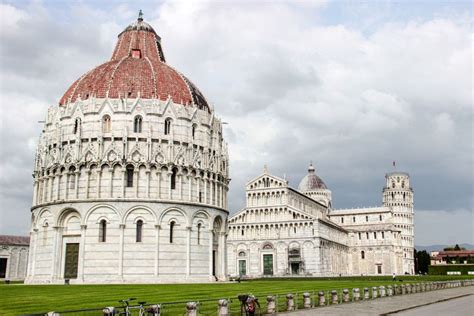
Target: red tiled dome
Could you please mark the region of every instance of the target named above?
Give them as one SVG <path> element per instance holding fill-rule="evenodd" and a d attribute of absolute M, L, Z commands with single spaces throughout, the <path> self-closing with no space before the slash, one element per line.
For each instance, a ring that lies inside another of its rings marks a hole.
<path fill-rule="evenodd" d="M 75 101 L 79 98 L 83 100 L 90 97 L 103 98 L 137 98 L 167 100 L 170 96 L 175 103 L 194 106 L 209 111 L 209 107 L 205 98 L 189 79 L 171 67 L 167 65 L 164 56 L 161 46 L 161 39 L 149 24 L 140 17 L 137 21 L 128 26 L 118 37 L 118 41 L 112 56 L 111 60 L 91 70 L 74 82 L 59 101 L 60 106 Z"/>

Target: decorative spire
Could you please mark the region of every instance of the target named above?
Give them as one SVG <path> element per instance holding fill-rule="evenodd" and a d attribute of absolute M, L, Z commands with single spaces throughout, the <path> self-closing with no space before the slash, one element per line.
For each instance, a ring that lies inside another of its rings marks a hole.
<path fill-rule="evenodd" d="M 268 168 L 266 163 L 264 166 L 264 174 L 268 174 Z"/>
<path fill-rule="evenodd" d="M 140 22 L 144 21 L 143 20 L 143 13 L 141 9 L 140 8 L 137 21 Z"/>

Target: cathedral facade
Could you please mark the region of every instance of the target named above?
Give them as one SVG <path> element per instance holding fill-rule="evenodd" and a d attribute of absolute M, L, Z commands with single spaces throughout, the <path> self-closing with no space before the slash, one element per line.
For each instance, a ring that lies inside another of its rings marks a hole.
<path fill-rule="evenodd" d="M 227 146 L 222 136 L 222 124 L 202 94 L 191 81 L 166 63 L 160 36 L 139 16 L 138 20 L 130 25 L 120 34 L 111 59 L 83 75 L 71 85 L 57 105 L 49 108 L 36 153 L 34 173 L 34 193 L 31 220 L 31 239 L 26 283 L 117 283 L 200 282 L 226 279 L 226 251 L 227 195 L 229 179 Z"/>
<path fill-rule="evenodd" d="M 413 192 L 410 186 L 410 179 L 408 173 L 398 172 L 386 174 L 386 184 L 383 190 L 383 203 L 381 207 L 338 210 L 332 208 L 331 192 L 316 174 L 314 166 L 310 165 L 308 173 L 301 181 L 297 190 L 290 187 L 287 180 L 269 174 L 266 167 L 263 174 L 247 183 L 246 188 L 246 207 L 229 218 L 229 232 L 227 250 L 229 275 L 246 277 L 297 276 L 381 275 L 404 274 L 414 274 Z"/>

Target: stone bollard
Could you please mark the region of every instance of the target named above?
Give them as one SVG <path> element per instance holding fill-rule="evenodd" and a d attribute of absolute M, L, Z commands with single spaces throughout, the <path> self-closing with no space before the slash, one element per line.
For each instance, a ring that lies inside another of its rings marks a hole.
<path fill-rule="evenodd" d="M 319 306 L 325 306 L 325 295 L 324 291 L 319 291 L 318 294 L 319 302 Z"/>
<path fill-rule="evenodd" d="M 421 285 L 422 284 L 418 283 L 416 285 L 416 291 L 417 293 L 421 292 Z"/>
<path fill-rule="evenodd" d="M 417 288 L 416 284 L 412 284 L 411 287 L 411 293 L 417 293 Z"/>
<path fill-rule="evenodd" d="M 276 311 L 275 297 L 270 295 L 266 297 L 267 303 L 267 314 L 274 314 Z"/>
<path fill-rule="evenodd" d="M 412 287 L 411 284 L 407 284 L 406 287 L 406 292 L 407 294 L 411 294 L 412 290 L 411 292 Z"/>
<path fill-rule="evenodd" d="M 155 305 L 150 305 L 147 309 L 147 315 L 150 316 L 160 316 L 161 314 L 161 305 L 157 304 L 153 304 Z M 227 313 L 226 315 L 228 315 Z"/>
<path fill-rule="evenodd" d="M 397 295 L 401 294 L 399 292 L 399 286 L 395 284 L 394 286 L 393 284 L 393 295 Z"/>
<path fill-rule="evenodd" d="M 103 316 L 111 316 L 116 314 L 115 307 L 106 307 L 102 309 Z"/>
<path fill-rule="evenodd" d="M 332 299 L 331 303 L 332 301 L 332 304 L 338 304 L 338 292 L 336 290 L 332 290 L 331 293 Z"/>
<path fill-rule="evenodd" d="M 355 301 L 359 301 L 360 299 L 360 292 L 359 288 L 354 288 L 353 291 L 353 300 Z"/>
<path fill-rule="evenodd" d="M 385 286 L 380 286 L 379 289 L 380 297 L 385 297 Z"/>
<path fill-rule="evenodd" d="M 421 289 L 420 287 L 421 292 L 425 292 L 426 290 L 426 284 L 425 283 L 421 283 Z"/>
<path fill-rule="evenodd" d="M 311 302 L 311 300 L 310 293 L 306 292 L 304 293 L 303 294 L 303 304 L 304 308 L 310 308 L 312 307 Z"/>
<path fill-rule="evenodd" d="M 375 287 L 372 287 L 372 299 L 378 298 L 377 297 L 377 293 L 378 295 L 377 291 L 377 287 L 373 286 Z"/>
<path fill-rule="evenodd" d="M 220 299 L 218 302 L 218 315 L 221 316 L 227 316 L 231 314 L 229 314 L 229 310 L 228 301 L 225 299 Z"/>
<path fill-rule="evenodd" d="M 393 296 L 393 289 L 391 285 L 388 285 L 387 288 L 387 296 Z"/>
<path fill-rule="evenodd" d="M 52 311 L 53 312 L 49 312 L 45 315 L 50 316 L 59 316 L 60 314 L 56 312 Z"/>
<path fill-rule="evenodd" d="M 186 316 L 197 316 L 197 303 L 195 302 L 190 302 L 186 303 Z"/>
<path fill-rule="evenodd" d="M 406 287 L 405 283 L 404 285 L 403 283 L 401 286 L 401 294 L 403 295 L 407 294 Z"/>
<path fill-rule="evenodd" d="M 369 293 L 369 288 L 365 287 L 367 288 L 364 288 L 364 300 L 368 300 L 370 298 Z"/>
<path fill-rule="evenodd" d="M 345 302 L 349 302 L 350 298 L 349 291 L 348 289 L 343 289 L 343 296 L 342 301 Z"/>
<path fill-rule="evenodd" d="M 293 294 L 288 294 L 286 295 L 287 303 L 287 311 L 291 311 L 295 310 L 294 299 L 294 298 Z"/>

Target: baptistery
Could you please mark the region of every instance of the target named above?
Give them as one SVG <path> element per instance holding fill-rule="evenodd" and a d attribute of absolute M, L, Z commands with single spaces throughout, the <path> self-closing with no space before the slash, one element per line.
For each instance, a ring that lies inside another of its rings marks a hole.
<path fill-rule="evenodd" d="M 215 116 L 214 109 L 195 85 L 185 76 L 167 64 L 159 36 L 140 14 L 138 20 L 127 27 L 120 33 L 110 60 L 84 74 L 69 87 L 56 105 L 49 107 L 37 149 L 33 173 L 34 187 L 31 223 L 31 240 L 26 283 L 129 283 L 196 282 L 224 280 L 226 276 L 226 261 L 225 254 L 229 168 L 227 148 L 222 135 L 222 122 Z"/>

